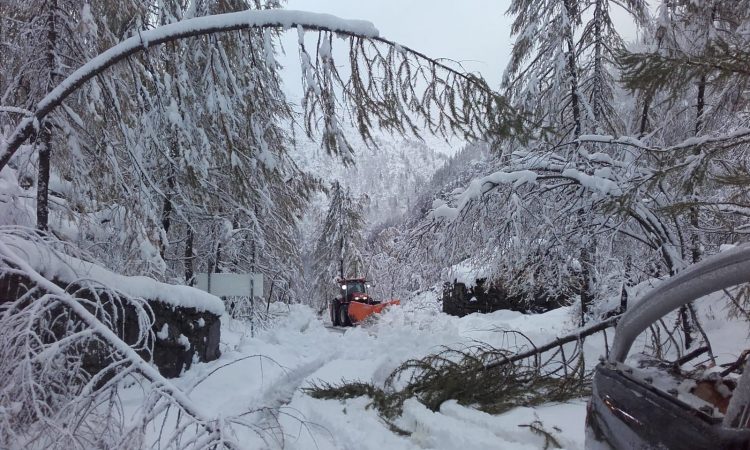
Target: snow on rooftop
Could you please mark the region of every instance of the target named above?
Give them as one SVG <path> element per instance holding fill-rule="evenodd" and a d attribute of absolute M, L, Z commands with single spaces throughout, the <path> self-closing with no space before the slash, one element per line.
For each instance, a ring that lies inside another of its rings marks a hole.
<path fill-rule="evenodd" d="M 2 238 L 5 244 L 20 256 L 25 258 L 32 267 L 45 277 L 69 283 L 73 283 L 79 280 L 91 280 L 130 296 L 151 300 L 155 300 L 173 307 L 193 308 L 199 311 L 204 311 L 219 315 L 224 313 L 224 305 L 221 299 L 215 296 L 188 286 L 166 284 L 145 276 L 127 276 L 115 273 L 99 265 L 68 255 L 56 251 L 46 245 L 30 241 L 9 233 L 3 233 Z"/>

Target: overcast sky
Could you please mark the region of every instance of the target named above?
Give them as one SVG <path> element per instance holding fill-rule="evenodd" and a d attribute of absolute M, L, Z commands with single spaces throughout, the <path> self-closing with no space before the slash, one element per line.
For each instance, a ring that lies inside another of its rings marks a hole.
<path fill-rule="evenodd" d="M 374 24 L 382 36 L 436 58 L 448 58 L 461 62 L 467 70 L 481 73 L 493 87 L 498 87 L 511 50 L 510 18 L 504 14 L 511 0 L 292 0 L 288 0 L 286 8 L 291 9 L 329 13 L 343 18 L 368 20 Z M 284 37 L 285 49 L 290 53 L 279 61 L 286 67 L 284 75 L 287 92 L 295 96 L 301 93 L 299 67 L 295 44 L 298 34 L 292 30 Z M 614 11 L 615 21 L 626 40 L 635 39 L 636 29 L 620 11 Z"/>

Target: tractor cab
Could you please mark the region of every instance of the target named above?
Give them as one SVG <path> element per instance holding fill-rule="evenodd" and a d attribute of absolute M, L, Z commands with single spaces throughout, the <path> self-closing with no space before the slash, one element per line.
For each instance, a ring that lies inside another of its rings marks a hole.
<path fill-rule="evenodd" d="M 364 278 L 356 278 L 352 279 L 340 279 L 339 283 L 341 287 L 341 298 L 343 302 L 347 302 L 356 301 L 371 304 L 372 303 L 372 299 L 367 291 L 370 285 Z"/>

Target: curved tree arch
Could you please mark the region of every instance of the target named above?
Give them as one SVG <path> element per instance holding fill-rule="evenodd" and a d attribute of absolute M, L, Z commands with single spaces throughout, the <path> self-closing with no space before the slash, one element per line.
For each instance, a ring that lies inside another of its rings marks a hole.
<path fill-rule="evenodd" d="M 341 19 L 331 15 L 289 10 L 247 10 L 239 12 L 204 16 L 185 20 L 142 31 L 101 53 L 76 70 L 37 103 L 32 115 L 21 120 L 9 138 L 0 148 L 0 172 L 4 168 L 21 145 L 32 136 L 43 120 L 68 97 L 90 80 L 121 61 L 153 46 L 191 37 L 256 28 L 294 28 L 345 35 L 353 38 L 352 47 L 362 46 L 362 40 L 383 43 L 391 48 L 385 55 L 377 52 L 372 56 L 364 55 L 364 51 L 350 53 L 350 57 L 364 56 L 364 63 L 368 71 L 390 65 L 397 69 L 389 72 L 384 83 L 389 85 L 385 89 L 373 88 L 372 78 L 365 89 L 380 94 L 386 91 L 386 95 L 375 102 L 369 101 L 356 105 L 360 133 L 367 139 L 369 123 L 362 123 L 363 114 L 385 105 L 391 111 L 399 111 L 398 119 L 408 121 L 408 127 L 392 122 L 393 116 L 376 115 L 381 127 L 404 132 L 405 128 L 416 133 L 416 129 L 403 110 L 425 117 L 431 132 L 462 132 L 469 137 L 496 137 L 521 134 L 524 120 L 513 111 L 504 98 L 489 87 L 481 77 L 464 73 L 414 50 L 381 37 L 371 22 Z M 393 105 L 393 100 L 403 104 L 413 99 L 392 86 L 407 84 L 426 83 L 425 94 L 427 105 L 410 106 Z M 430 101 L 445 107 L 436 123 L 430 118 Z M 335 99 L 320 98 L 323 114 L 333 113 Z M 416 61 L 427 65 L 427 70 L 409 72 L 410 62 Z M 330 72 L 326 84 L 323 97 L 331 92 Z M 319 39 L 317 61 L 324 61 L 327 56 L 321 52 Z M 340 87 L 345 84 L 334 69 L 333 75 Z M 437 74 L 438 69 L 450 75 L 443 79 Z M 353 89 L 362 95 L 361 83 Z M 402 57 L 400 63 L 395 61 L 394 55 Z M 395 81 L 399 76 L 407 78 L 401 81 Z M 322 70 L 332 70 L 331 65 Z M 353 67 L 358 63 L 352 59 Z"/>

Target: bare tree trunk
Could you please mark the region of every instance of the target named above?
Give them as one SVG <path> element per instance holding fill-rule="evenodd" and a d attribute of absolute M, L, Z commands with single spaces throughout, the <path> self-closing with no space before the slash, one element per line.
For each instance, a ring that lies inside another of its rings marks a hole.
<path fill-rule="evenodd" d="M 162 212 L 162 225 L 167 241 L 161 243 L 160 253 L 163 260 L 166 250 L 169 246 L 168 233 L 171 226 L 171 216 L 174 206 L 172 201 L 177 183 L 176 178 L 176 171 L 174 165 L 181 154 L 180 131 L 174 124 L 171 131 L 170 158 L 167 179 L 167 188 L 165 195 Z M 180 116 L 182 116 L 181 101 L 181 95 L 178 83 L 176 86 L 176 94 L 177 104 L 180 111 Z M 166 72 L 172 75 L 176 72 L 174 64 L 170 59 L 166 66 Z M 173 54 L 177 54 L 175 42 L 170 42 Z"/>
<path fill-rule="evenodd" d="M 650 96 L 647 95 L 644 101 L 641 116 L 639 131 L 639 138 L 643 138 L 646 134 L 648 126 L 648 114 L 650 109 L 650 105 L 651 101 Z"/>
<path fill-rule="evenodd" d="M 49 191 L 50 159 L 51 133 L 49 125 L 45 123 L 41 132 L 38 148 L 38 165 L 37 184 L 36 207 L 37 218 L 36 227 L 39 231 L 45 232 L 48 230 L 49 214 Z"/>
<path fill-rule="evenodd" d="M 702 248 L 699 232 L 699 211 L 698 206 L 694 204 L 689 209 L 690 237 L 690 255 L 692 263 L 696 263 L 700 261 L 702 253 Z M 692 304 L 681 306 L 679 311 L 679 315 L 682 325 L 685 342 L 685 348 L 689 349 L 694 340 L 693 335 L 700 326 L 697 322 L 697 317 L 692 310 Z M 702 121 L 705 105 L 705 96 L 706 78 L 704 74 L 699 81 L 696 105 L 695 136 L 699 136 L 702 126 Z M 690 198 L 690 202 L 696 202 L 698 198 L 697 186 L 695 182 L 691 181 L 688 186 Z M 697 146 L 693 154 L 700 155 L 700 148 Z"/>
<path fill-rule="evenodd" d="M 594 34 L 595 38 L 594 47 L 594 64 L 593 109 L 594 119 L 598 128 L 600 126 L 600 121 L 604 114 L 602 102 L 604 95 L 602 85 L 604 82 L 604 69 L 602 51 L 602 19 L 604 4 L 604 0 L 596 0 L 593 19 L 594 23 Z"/>
<path fill-rule="evenodd" d="M 589 306 L 594 302 L 593 293 L 594 283 L 592 271 L 593 259 L 589 249 L 583 245 L 580 252 L 581 262 L 581 291 L 580 295 L 581 305 L 581 326 L 585 325 L 586 321 L 586 316 L 589 310 Z"/>
<path fill-rule="evenodd" d="M 343 235 L 340 239 L 340 243 L 339 248 L 340 252 L 339 256 L 340 272 L 340 276 L 343 280 L 344 276 L 344 254 L 343 256 L 344 250 L 344 242 Z"/>
<path fill-rule="evenodd" d="M 700 80 L 698 86 L 698 95 L 696 107 L 697 111 L 696 112 L 695 135 L 699 135 L 701 131 L 703 123 L 703 116 L 705 105 L 705 99 L 706 77 L 707 76 L 703 75 Z"/>
<path fill-rule="evenodd" d="M 186 242 L 185 247 L 184 259 L 185 271 L 185 278 L 186 284 L 192 286 L 194 282 L 194 260 L 195 258 L 193 250 L 193 242 L 194 234 L 192 228 L 188 227 Z"/>
<path fill-rule="evenodd" d="M 37 214 L 37 229 L 44 232 L 48 231 L 49 217 L 49 194 L 50 160 L 52 133 L 50 121 L 43 121 L 38 148 L 38 164 L 36 210 Z M 48 6 L 46 22 L 46 53 L 48 90 L 55 86 L 57 65 L 56 57 L 57 33 L 55 16 L 58 9 L 57 0 L 52 0 Z"/>
<path fill-rule="evenodd" d="M 697 204 L 690 207 L 690 215 L 689 219 L 691 228 L 691 254 L 692 262 L 695 263 L 700 260 L 702 251 L 698 228 L 699 230 L 699 212 Z M 702 127 L 702 120 L 705 104 L 705 95 L 706 79 L 705 75 L 701 77 L 698 88 L 697 106 L 695 128 L 695 136 L 698 136 Z M 690 182 L 689 187 L 690 188 L 691 202 L 697 201 L 698 195 L 696 182 Z M 694 154 L 700 155 L 700 147 L 696 147 Z"/>
<path fill-rule="evenodd" d="M 578 79 L 578 71 L 576 53 L 576 49 L 573 36 L 572 25 L 569 25 L 565 32 L 565 40 L 568 48 L 567 57 L 567 65 L 568 75 L 570 79 L 571 103 L 571 107 L 573 115 L 574 127 L 574 132 L 575 138 L 581 137 L 582 129 L 579 98 Z M 572 16 L 573 11 L 573 7 L 570 0 L 565 0 L 565 6 L 569 16 Z"/>
<path fill-rule="evenodd" d="M 251 272 L 256 272 L 257 258 L 257 244 L 255 239 L 255 237 L 251 243 L 250 256 L 251 256 L 250 261 L 250 268 Z"/>
<path fill-rule="evenodd" d="M 575 6 L 571 0 L 565 0 L 564 5 L 568 16 L 569 22 L 565 32 L 565 40 L 567 47 L 567 59 L 566 57 L 568 75 L 570 84 L 571 106 L 573 116 L 574 134 L 574 138 L 579 138 L 582 133 L 582 122 L 580 108 L 577 59 L 572 26 L 572 18 L 576 15 Z M 581 277 L 580 283 L 581 289 L 580 297 L 581 303 L 581 325 L 585 324 L 585 317 L 588 311 L 589 306 L 593 300 L 592 292 L 593 284 L 591 269 L 591 254 L 585 245 L 581 245 L 580 251 Z M 579 210 L 578 217 L 580 227 L 582 224 L 582 217 L 583 211 Z"/>
<path fill-rule="evenodd" d="M 162 227 L 166 236 L 168 236 L 168 233 L 171 226 L 171 214 L 173 206 L 171 200 L 171 192 L 167 192 L 164 199 L 162 213 Z M 168 246 L 168 242 L 161 242 L 160 249 L 160 254 L 163 260 L 165 257 L 165 253 Z M 167 180 L 170 191 L 174 187 L 173 175 L 170 175 Z"/>
<path fill-rule="evenodd" d="M 221 242 L 220 241 L 217 245 L 215 254 L 215 258 L 213 268 L 213 272 L 215 273 L 219 273 L 220 271 L 220 265 L 222 246 Z"/>
<path fill-rule="evenodd" d="M 623 282 L 621 291 L 620 306 L 619 312 L 620 314 L 624 313 L 627 309 L 628 299 L 628 293 L 627 289 L 631 284 L 632 259 L 631 255 L 627 255 L 625 262 L 625 274 Z"/>
<path fill-rule="evenodd" d="M 345 277 L 344 267 L 345 263 L 344 241 L 343 218 L 342 216 L 344 213 L 343 207 L 339 209 L 338 226 L 338 232 L 340 237 L 339 246 L 339 263 L 340 277 L 343 278 Z M 339 195 L 343 195 L 340 184 L 336 180 L 335 184 L 334 189 L 339 192 Z"/>

